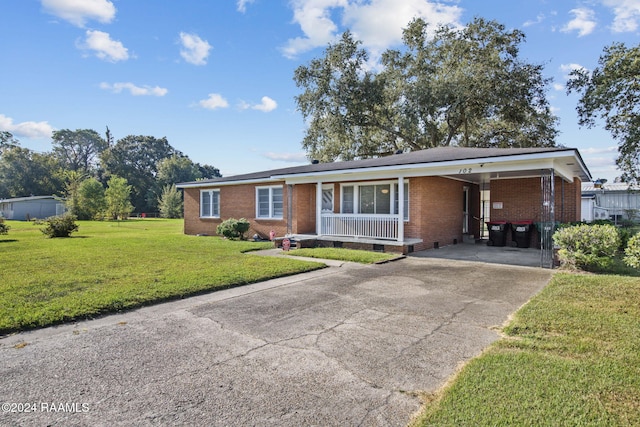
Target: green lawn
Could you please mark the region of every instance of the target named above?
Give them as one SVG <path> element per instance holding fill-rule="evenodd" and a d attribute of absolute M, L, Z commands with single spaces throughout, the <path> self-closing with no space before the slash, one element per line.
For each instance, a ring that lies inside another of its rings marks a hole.
<path fill-rule="evenodd" d="M 504 330 L 505 337 L 467 364 L 450 384 L 436 396 L 429 396 L 423 415 L 416 421 L 415 426 L 624 426 L 640 425 L 640 278 L 615 275 L 595 275 L 558 273 L 544 290 L 516 313 L 515 317 Z"/>
<path fill-rule="evenodd" d="M 11 228 L 8 235 L 0 236 L 0 334 L 88 317 L 221 288 L 245 284 L 320 268 L 324 265 L 284 257 L 280 258 L 253 256 L 242 252 L 273 247 L 270 243 L 229 241 L 216 237 L 185 236 L 182 232 L 183 220 L 144 219 L 119 222 L 102 222 L 78 221 L 79 231 L 70 238 L 47 239 L 40 231 L 43 226 L 28 222 L 6 221 Z"/>
<path fill-rule="evenodd" d="M 397 258 L 399 254 L 377 252 L 339 248 L 303 248 L 293 250 L 286 253 L 289 255 L 299 256 L 323 259 L 327 259 L 354 262 L 367 264 L 378 263 Z"/>

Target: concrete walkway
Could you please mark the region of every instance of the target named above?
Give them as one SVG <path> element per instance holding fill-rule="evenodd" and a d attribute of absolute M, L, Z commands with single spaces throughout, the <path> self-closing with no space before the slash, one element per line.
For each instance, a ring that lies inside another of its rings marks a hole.
<path fill-rule="evenodd" d="M 472 262 L 413 257 L 382 265 L 358 265 L 347 263 L 314 272 L 226 290 L 79 323 L 22 333 L 0 339 L 0 402 L 16 404 L 2 407 L 0 425 L 123 425 L 299 426 L 304 425 L 343 426 L 404 426 L 421 406 L 416 392 L 437 390 L 455 371 L 457 367 L 498 338 L 497 327 L 550 280 L 551 270 Z"/>

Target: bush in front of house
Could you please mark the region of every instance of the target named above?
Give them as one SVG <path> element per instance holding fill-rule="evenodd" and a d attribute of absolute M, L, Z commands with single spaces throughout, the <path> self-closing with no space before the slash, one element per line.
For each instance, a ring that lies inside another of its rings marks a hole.
<path fill-rule="evenodd" d="M 238 239 L 244 240 L 245 238 L 244 234 L 249 230 L 250 226 L 249 221 L 244 218 L 237 220 L 233 218 L 229 218 L 217 226 L 216 233 L 230 239 Z"/>
<path fill-rule="evenodd" d="M 73 215 L 66 213 L 65 215 L 50 217 L 44 220 L 45 228 L 41 229 L 42 233 L 50 238 L 63 237 L 69 237 L 74 232 L 78 231 L 78 225 L 75 223 L 76 217 Z"/>
<path fill-rule="evenodd" d="M 0 219 L 0 235 L 7 235 L 10 228 L 10 226 L 9 226 L 2 221 Z"/>
<path fill-rule="evenodd" d="M 615 226 L 606 224 L 600 225 L 601 224 L 592 225 L 582 224 L 559 229 L 553 236 L 554 243 L 559 246 L 558 255 L 562 265 L 566 267 L 587 270 L 602 270 L 607 268 L 612 264 L 613 258 L 620 246 L 620 237 L 618 231 Z"/>
<path fill-rule="evenodd" d="M 640 268 L 640 232 L 629 239 L 625 251 L 625 255 L 624 260 L 625 264 L 631 267 L 636 268 Z"/>

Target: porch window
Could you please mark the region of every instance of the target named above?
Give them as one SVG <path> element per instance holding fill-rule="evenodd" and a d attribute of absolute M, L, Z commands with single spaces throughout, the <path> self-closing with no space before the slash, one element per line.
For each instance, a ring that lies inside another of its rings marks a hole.
<path fill-rule="evenodd" d="M 217 190 L 202 190 L 200 194 L 200 216 L 204 218 L 220 218 L 220 191 L 216 189 Z"/>
<path fill-rule="evenodd" d="M 399 212 L 399 200 L 398 183 L 385 182 L 383 183 L 366 183 L 354 185 L 343 185 L 341 192 L 341 213 L 346 214 L 351 214 L 355 213 L 364 214 L 374 214 L 387 215 L 393 213 L 397 215 Z M 409 221 L 409 198 L 408 183 L 404 182 L 404 220 Z"/>
<path fill-rule="evenodd" d="M 354 214 L 354 186 L 342 186 L 342 213 L 349 214 Z"/>
<path fill-rule="evenodd" d="M 391 206 L 390 202 L 391 200 L 391 192 L 389 184 L 383 184 L 379 185 L 359 185 L 359 213 L 372 214 L 390 214 Z"/>
<path fill-rule="evenodd" d="M 409 189 L 408 182 L 404 182 L 404 220 L 407 221 L 409 220 Z M 394 214 L 398 215 L 399 211 L 399 198 L 398 185 L 397 182 L 394 186 Z"/>
<path fill-rule="evenodd" d="M 279 219 L 283 218 L 283 186 L 274 186 L 272 187 L 258 187 L 256 190 L 256 195 L 257 203 L 256 201 L 257 211 L 256 216 L 260 218 Z"/>

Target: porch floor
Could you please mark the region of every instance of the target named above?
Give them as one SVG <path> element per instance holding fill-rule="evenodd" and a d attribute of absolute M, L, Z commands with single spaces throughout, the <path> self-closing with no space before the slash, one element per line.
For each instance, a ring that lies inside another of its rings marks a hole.
<path fill-rule="evenodd" d="M 320 236 L 309 234 L 292 234 L 285 237 L 298 241 L 310 240 L 334 242 L 369 244 L 379 244 L 387 246 L 407 246 L 422 243 L 423 239 L 412 238 L 408 238 L 401 242 L 395 240 L 379 239 L 360 237 L 362 238 L 343 236 L 326 236 L 324 235 Z"/>

